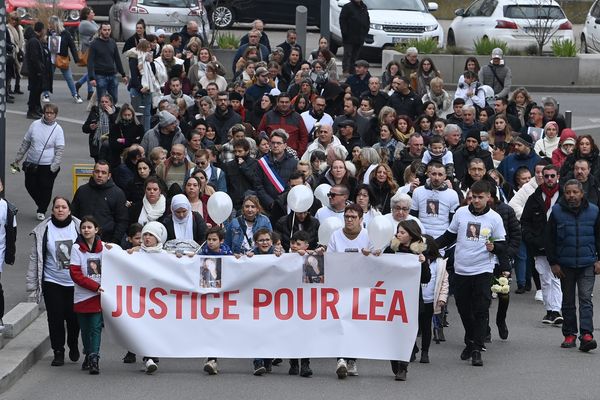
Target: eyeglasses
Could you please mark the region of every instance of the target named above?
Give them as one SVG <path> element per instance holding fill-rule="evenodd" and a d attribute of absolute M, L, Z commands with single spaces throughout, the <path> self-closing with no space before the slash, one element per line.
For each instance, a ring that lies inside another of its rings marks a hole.
<path fill-rule="evenodd" d="M 271 241 L 271 239 L 269 238 L 267 239 L 260 239 L 255 242 L 262 243 L 266 243 Z"/>
<path fill-rule="evenodd" d="M 411 210 L 407 207 L 393 207 L 393 210 L 396 211 L 402 211 L 407 212 Z"/>
<path fill-rule="evenodd" d="M 276 141 L 278 142 L 271 141 L 271 143 L 270 141 L 271 145 L 276 146 L 283 145 L 284 143 L 285 142 L 280 142 Z"/>
<path fill-rule="evenodd" d="M 330 192 L 328 194 L 327 192 L 327 197 L 332 198 L 336 197 L 337 196 L 343 196 L 343 194 L 336 193 Z"/>
<path fill-rule="evenodd" d="M 354 220 L 360 218 L 356 215 L 344 215 L 344 219 L 349 220 Z"/>
<path fill-rule="evenodd" d="M 544 174 L 544 178 L 554 178 L 558 175 L 554 174 Z"/>

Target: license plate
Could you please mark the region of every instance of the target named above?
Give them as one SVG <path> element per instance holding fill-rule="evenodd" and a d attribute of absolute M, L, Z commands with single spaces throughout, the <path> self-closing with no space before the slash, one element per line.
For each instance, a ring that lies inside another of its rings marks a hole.
<path fill-rule="evenodd" d="M 174 26 L 155 26 L 153 27 L 149 27 L 149 31 L 154 31 L 154 32 L 159 29 L 163 29 L 166 33 L 175 33 L 180 32 L 181 28 L 182 27 Z M 153 30 L 151 29 L 154 28 Z"/>
<path fill-rule="evenodd" d="M 393 36 L 392 41 L 394 44 L 401 43 L 405 43 L 409 41 L 409 39 L 408 38 L 398 37 L 394 37 Z"/>
<path fill-rule="evenodd" d="M 544 27 L 526 27 L 525 30 L 525 32 L 533 34 L 541 34 L 548 33 L 550 30 L 550 28 Z"/>

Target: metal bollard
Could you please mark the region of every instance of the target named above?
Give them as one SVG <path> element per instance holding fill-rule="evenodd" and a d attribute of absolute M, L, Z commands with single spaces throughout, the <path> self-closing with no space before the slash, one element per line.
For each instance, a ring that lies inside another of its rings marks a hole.
<path fill-rule="evenodd" d="M 571 110 L 567 110 L 566 112 L 565 110 L 565 121 L 567 129 L 572 127 L 572 112 Z"/>
<path fill-rule="evenodd" d="M 304 6 L 296 6 L 296 18 L 295 20 L 296 24 L 297 40 L 297 44 L 303 49 L 303 53 L 306 58 L 307 50 L 306 46 L 307 32 L 307 15 L 308 9 Z"/>
<path fill-rule="evenodd" d="M 320 10 L 321 14 L 320 23 L 320 31 L 321 35 L 325 37 L 329 43 L 331 38 L 330 25 L 330 0 L 321 0 Z M 308 54 L 308 49 L 304 52 Z"/>

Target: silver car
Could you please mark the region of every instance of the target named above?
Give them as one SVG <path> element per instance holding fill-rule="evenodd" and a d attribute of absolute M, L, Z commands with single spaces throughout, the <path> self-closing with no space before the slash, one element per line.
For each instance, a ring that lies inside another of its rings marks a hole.
<path fill-rule="evenodd" d="M 205 8 L 200 0 L 117 0 L 114 5 L 110 8 L 109 17 L 113 38 L 118 41 L 126 40 L 134 34 L 136 22 L 140 19 L 145 20 L 147 33 L 152 33 L 161 28 L 168 34 L 179 32 L 187 22 L 193 20 L 198 22 L 199 28 L 199 36 L 204 37 L 205 41 L 210 38 L 210 28 L 207 13 Z"/>

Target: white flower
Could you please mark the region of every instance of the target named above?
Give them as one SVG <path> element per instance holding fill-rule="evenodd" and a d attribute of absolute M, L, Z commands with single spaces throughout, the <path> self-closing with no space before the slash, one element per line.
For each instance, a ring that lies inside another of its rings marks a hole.
<path fill-rule="evenodd" d="M 491 232 L 492 231 L 488 228 L 485 228 L 481 229 L 481 235 L 487 238 L 490 236 Z"/>
<path fill-rule="evenodd" d="M 501 293 L 502 287 L 500 285 L 496 284 L 492 285 L 491 289 L 493 293 Z"/>
<path fill-rule="evenodd" d="M 502 286 L 504 286 L 508 285 L 509 282 L 507 278 L 505 277 L 500 277 L 498 280 L 498 284 Z"/>
<path fill-rule="evenodd" d="M 511 288 L 507 285 L 503 286 L 502 285 L 500 292 L 502 294 L 508 294 L 510 289 Z"/>

